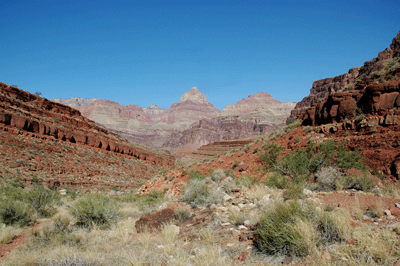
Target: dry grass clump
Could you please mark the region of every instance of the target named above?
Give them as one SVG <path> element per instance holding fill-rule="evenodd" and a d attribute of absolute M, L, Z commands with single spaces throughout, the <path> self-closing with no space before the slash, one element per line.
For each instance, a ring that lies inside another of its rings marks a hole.
<path fill-rule="evenodd" d="M 179 227 L 174 224 L 170 223 L 166 224 L 165 223 L 162 227 L 161 234 L 162 243 L 166 244 L 170 244 L 175 242 L 178 236 L 180 231 Z"/>
<path fill-rule="evenodd" d="M 347 265 L 392 265 L 397 261 L 400 254 L 400 247 L 396 236 L 391 229 L 382 229 L 373 231 L 372 232 L 368 226 L 362 226 L 353 229 L 352 238 L 355 240 L 353 245 L 344 245 L 340 247 L 332 253 L 335 257 L 339 258 L 338 264 L 344 263 Z"/>
<path fill-rule="evenodd" d="M 0 245 L 5 245 L 9 243 L 17 236 L 22 232 L 22 229 L 20 228 L 13 227 L 9 226 L 5 226 L 7 227 L 1 228 L 0 233 Z"/>
<path fill-rule="evenodd" d="M 259 200 L 265 196 L 266 195 L 271 193 L 271 190 L 267 187 L 261 184 L 254 187 L 248 188 L 245 192 L 248 197 L 252 200 Z"/>
<path fill-rule="evenodd" d="M 316 254 L 318 249 L 322 246 L 337 242 L 341 242 L 349 238 L 349 221 L 350 217 L 348 213 L 340 211 L 324 212 L 326 211 L 316 211 L 314 206 L 307 204 L 301 204 L 297 201 L 279 202 L 265 214 L 260 218 L 260 224 L 256 230 L 258 236 L 257 241 L 257 245 L 259 249 L 271 255 L 278 254 L 294 254 L 301 257 L 310 254 Z"/>
<path fill-rule="evenodd" d="M 202 243 L 206 245 L 210 245 L 214 244 L 216 240 L 215 237 L 215 231 L 210 227 L 204 227 L 199 230 L 199 237 Z"/>
<path fill-rule="evenodd" d="M 248 215 L 239 209 L 237 208 L 230 208 L 229 211 L 229 217 L 232 224 L 237 225 L 241 225 L 245 222 L 244 221 L 248 219 Z"/>

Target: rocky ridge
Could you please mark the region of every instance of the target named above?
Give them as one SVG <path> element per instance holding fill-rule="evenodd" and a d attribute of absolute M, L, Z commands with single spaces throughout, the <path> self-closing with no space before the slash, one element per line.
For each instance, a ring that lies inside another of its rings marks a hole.
<path fill-rule="evenodd" d="M 289 117 L 296 118 L 300 113 L 305 111 L 309 107 L 323 99 L 330 94 L 338 92 L 347 88 L 351 89 L 354 88 L 354 83 L 359 80 L 364 79 L 372 73 L 381 70 L 396 58 L 398 58 L 400 53 L 400 31 L 392 41 L 390 47 L 378 53 L 378 57 L 364 63 L 364 65 L 360 67 L 356 67 L 349 70 L 348 73 L 334 77 L 318 80 L 314 82 L 310 91 L 310 94 L 297 104 Z"/>
<path fill-rule="evenodd" d="M 171 155 L 165 154 L 159 155 L 136 146 L 121 138 L 117 135 L 106 130 L 94 124 L 94 122 L 82 116 L 79 111 L 68 106 L 48 100 L 0 82 L 0 126 L 2 130 L 15 134 L 21 134 L 38 137 L 44 139 L 50 139 L 87 146 L 99 149 L 101 151 L 124 155 L 133 157 L 149 163 L 171 167 L 174 165 L 174 159 Z"/>

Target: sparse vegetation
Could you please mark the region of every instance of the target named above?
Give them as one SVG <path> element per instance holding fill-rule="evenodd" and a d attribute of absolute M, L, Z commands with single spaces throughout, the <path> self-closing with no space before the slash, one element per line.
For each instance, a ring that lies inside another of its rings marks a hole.
<path fill-rule="evenodd" d="M 110 226 L 112 222 L 118 218 L 118 206 L 116 202 L 111 198 L 102 194 L 88 194 L 83 197 L 77 201 L 71 209 L 71 213 L 75 216 L 77 220 L 77 224 L 86 227 L 92 227 L 95 225 L 106 228 Z"/>

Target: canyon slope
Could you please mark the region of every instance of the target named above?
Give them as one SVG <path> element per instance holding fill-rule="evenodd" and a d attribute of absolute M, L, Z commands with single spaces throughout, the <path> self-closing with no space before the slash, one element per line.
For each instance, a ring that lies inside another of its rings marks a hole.
<path fill-rule="evenodd" d="M 216 141 L 229 140 L 259 136 L 283 126 L 295 103 L 285 103 L 277 100 L 267 93 L 258 93 L 241 100 L 237 104 L 229 105 L 222 111 L 214 107 L 200 91 L 195 87 L 183 94 L 178 103 L 172 104 L 170 108 L 163 109 L 156 105 L 143 108 L 136 105 L 121 106 L 116 102 L 106 100 L 74 98 L 68 99 L 55 99 L 55 101 L 74 107 L 81 111 L 83 115 L 111 131 L 133 142 L 167 150 L 178 155 L 183 155 L 191 152 L 206 144 Z"/>
<path fill-rule="evenodd" d="M 0 162 L 3 166 L 0 173 L 5 178 L 9 177 L 16 178 L 29 183 L 36 179 L 44 183 L 90 187 L 98 186 L 135 187 L 139 183 L 149 178 L 160 170 L 174 167 L 175 158 L 166 152 L 134 144 L 107 130 L 98 126 L 92 121 L 82 115 L 79 111 L 68 106 L 45 99 L 4 83 L 0 83 L 0 145 L 2 152 Z M 113 166 L 122 166 L 119 170 Z M 123 172 L 119 172 L 123 168 Z"/>

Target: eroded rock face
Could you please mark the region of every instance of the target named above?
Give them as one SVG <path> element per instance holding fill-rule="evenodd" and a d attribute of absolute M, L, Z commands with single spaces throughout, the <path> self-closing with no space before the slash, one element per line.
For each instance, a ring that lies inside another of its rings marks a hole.
<path fill-rule="evenodd" d="M 68 106 L 48 100 L 0 82 L 0 127 L 6 131 L 13 131 L 29 135 L 36 135 L 42 138 L 52 138 L 61 141 L 89 146 L 105 152 L 111 152 L 127 156 L 131 156 L 149 163 L 166 166 L 173 167 L 174 163 L 174 157 L 168 154 L 159 155 L 150 151 L 137 147 L 133 144 L 106 130 L 94 124 L 94 122 L 82 116 L 79 111 Z"/>
<path fill-rule="evenodd" d="M 89 101 L 81 103 L 79 108 L 82 114 L 115 133 L 135 143 L 139 143 L 173 152 L 180 150 L 195 150 L 201 146 L 214 141 L 229 140 L 258 136 L 274 130 L 284 125 L 286 119 L 295 103 L 284 103 L 277 100 L 267 93 L 258 93 L 241 100 L 233 105 L 228 105 L 222 112 L 209 103 L 206 97 L 195 87 L 183 94 L 178 103 L 172 104 L 169 109 L 162 109 L 156 106 L 141 108 L 135 105 L 121 106 L 115 102 L 104 100 Z M 72 100 L 71 104 L 77 105 L 76 100 Z"/>
<path fill-rule="evenodd" d="M 391 73 L 399 73 L 399 78 L 393 80 L 378 84 L 371 82 L 366 86 L 358 85 L 356 89 L 329 95 L 328 97 L 313 105 L 297 116 L 298 119 L 303 120 L 303 124 L 312 126 L 333 123 L 347 122 L 355 120 L 358 114 L 377 116 L 376 125 L 390 125 L 398 123 L 398 116 L 400 112 L 397 108 L 400 107 L 400 69 Z"/>
<path fill-rule="evenodd" d="M 394 39 L 393 39 L 389 49 L 388 48 L 378 54 L 378 57 L 364 63 L 363 66 L 350 69 L 348 73 L 334 77 L 319 80 L 314 82 L 310 91 L 310 94 L 301 101 L 296 106 L 292 111 L 290 117 L 295 118 L 309 107 L 319 102 L 330 94 L 346 89 L 346 88 L 351 89 L 356 80 L 366 79 L 372 72 L 381 70 L 385 67 L 387 60 L 399 57 L 400 55 L 400 31 Z"/>

